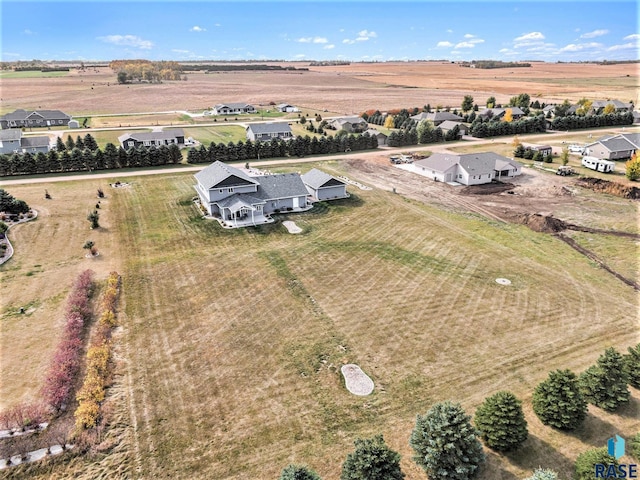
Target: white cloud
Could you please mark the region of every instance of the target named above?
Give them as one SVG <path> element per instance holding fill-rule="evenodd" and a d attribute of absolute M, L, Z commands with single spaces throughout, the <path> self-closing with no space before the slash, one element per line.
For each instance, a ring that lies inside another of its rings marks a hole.
<path fill-rule="evenodd" d="M 36 33 L 28 29 L 25 29 L 23 32 L 23 34 L 28 35 L 33 35 Z"/>
<path fill-rule="evenodd" d="M 295 58 L 300 59 L 305 58 L 306 55 L 304 54 L 298 54 L 294 56 Z"/>
<path fill-rule="evenodd" d="M 377 34 L 375 31 L 361 30 L 362 31 L 358 32 L 358 36 L 354 39 L 348 39 L 348 38 L 343 40 L 342 43 L 347 44 L 353 44 L 356 42 L 360 42 L 367 41 L 372 38 L 377 38 Z"/>
<path fill-rule="evenodd" d="M 545 36 L 540 32 L 530 32 L 514 39 L 515 42 L 523 42 L 535 40 L 544 40 Z"/>
<path fill-rule="evenodd" d="M 460 42 L 454 47 L 455 49 L 468 48 L 474 48 L 475 44 L 468 42 Z"/>
<path fill-rule="evenodd" d="M 187 54 L 191 52 L 189 50 L 177 49 L 172 49 L 171 51 L 175 53 L 178 53 Z"/>
<path fill-rule="evenodd" d="M 216 27 L 220 27 L 223 26 L 219 23 L 215 23 L 214 26 Z"/>
<path fill-rule="evenodd" d="M 609 33 L 609 30 L 603 29 L 600 29 L 585 33 L 581 35 L 580 34 L 580 38 L 594 38 L 605 35 Z"/>
<path fill-rule="evenodd" d="M 195 32 L 202 32 L 206 31 L 206 29 L 202 27 L 196 25 L 191 28 L 190 31 Z"/>
<path fill-rule="evenodd" d="M 437 47 L 452 47 L 453 45 L 451 42 L 447 41 L 441 41 L 437 43 Z"/>
<path fill-rule="evenodd" d="M 449 33 L 453 33 L 453 30 L 449 29 L 447 29 L 446 32 Z"/>
<path fill-rule="evenodd" d="M 477 44 L 484 43 L 484 40 L 479 38 L 474 38 L 468 41 L 470 42 L 467 43 Z"/>
<path fill-rule="evenodd" d="M 636 49 L 638 44 L 634 43 L 628 43 L 626 44 L 618 45 L 614 45 L 608 48 L 607 47 L 607 51 L 613 51 L 631 49 Z"/>
<path fill-rule="evenodd" d="M 20 57 L 21 55 L 22 54 L 10 52 L 2 52 L 2 56 L 13 57 Z"/>
<path fill-rule="evenodd" d="M 600 48 L 604 46 L 600 43 L 590 42 L 592 43 L 578 44 L 571 44 L 567 45 L 559 50 L 559 52 L 576 52 L 588 49 Z"/>
<path fill-rule="evenodd" d="M 323 47 L 323 49 L 331 49 L 335 48 L 335 45 L 333 44 L 328 44 Z"/>
<path fill-rule="evenodd" d="M 307 43 L 324 44 L 328 43 L 328 39 L 324 37 L 320 37 L 316 36 L 317 37 L 304 37 L 300 38 L 296 41 L 300 43 Z"/>
<path fill-rule="evenodd" d="M 464 38 L 468 39 L 473 38 L 476 36 L 471 34 L 466 34 L 465 33 Z"/>
<path fill-rule="evenodd" d="M 632 34 L 630 35 L 626 36 L 622 39 L 625 40 L 640 40 L 640 34 Z"/>
<path fill-rule="evenodd" d="M 363 30 L 358 33 L 359 37 L 374 38 L 378 37 L 377 36 L 376 32 L 374 31 Z"/>
<path fill-rule="evenodd" d="M 344 39 L 342 42 L 342 43 L 347 44 L 354 44 L 355 42 L 355 40 L 348 39 Z"/>
<path fill-rule="evenodd" d="M 107 36 L 96 37 L 100 40 L 106 43 L 109 43 L 120 46 L 128 46 L 143 49 L 150 49 L 154 46 L 153 42 L 146 40 L 134 35 L 109 35 Z"/>

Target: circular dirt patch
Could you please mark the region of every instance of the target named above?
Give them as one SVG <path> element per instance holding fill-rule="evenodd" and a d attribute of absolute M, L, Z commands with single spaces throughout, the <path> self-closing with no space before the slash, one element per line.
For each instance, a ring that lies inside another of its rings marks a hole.
<path fill-rule="evenodd" d="M 341 371 L 345 379 L 346 387 L 350 393 L 361 396 L 365 396 L 371 394 L 374 388 L 374 384 L 370 377 L 363 372 L 357 364 L 346 364 L 341 367 Z"/>

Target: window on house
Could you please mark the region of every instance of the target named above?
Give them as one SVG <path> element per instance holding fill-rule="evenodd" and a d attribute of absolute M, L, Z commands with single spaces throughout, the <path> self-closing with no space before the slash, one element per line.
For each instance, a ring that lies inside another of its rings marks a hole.
<path fill-rule="evenodd" d="M 134 141 L 128 141 L 127 144 L 128 147 L 134 147 Z"/>
<path fill-rule="evenodd" d="M 221 193 L 224 193 L 224 189 L 220 189 L 219 192 L 219 193 L 223 194 Z"/>
<path fill-rule="evenodd" d="M 232 188 L 228 188 L 228 193 L 233 193 L 234 189 Z"/>

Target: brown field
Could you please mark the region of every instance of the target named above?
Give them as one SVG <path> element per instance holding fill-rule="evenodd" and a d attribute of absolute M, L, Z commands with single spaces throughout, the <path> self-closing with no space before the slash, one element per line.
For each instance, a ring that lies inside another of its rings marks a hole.
<path fill-rule="evenodd" d="M 106 67 L 86 73 L 72 71 L 68 76 L 51 78 L 6 78 L 2 80 L 1 114 L 17 108 L 40 108 L 59 109 L 75 115 L 181 110 L 203 110 L 219 102 L 243 101 L 259 105 L 287 102 L 312 111 L 328 110 L 339 114 L 358 113 L 368 109 L 386 110 L 391 108 L 433 106 L 459 106 L 464 95 L 470 94 L 480 106 L 492 95 L 501 103 L 520 93 L 529 93 L 533 100 L 561 102 L 565 99 L 575 101 L 583 97 L 595 100 L 609 98 L 640 103 L 638 64 L 619 64 L 613 65 L 533 63 L 530 68 L 484 70 L 465 68 L 445 62 L 355 63 L 347 66 L 310 67 L 310 71 L 271 72 L 189 73 L 187 81 L 167 82 L 160 85 L 117 85 L 115 73 Z"/>

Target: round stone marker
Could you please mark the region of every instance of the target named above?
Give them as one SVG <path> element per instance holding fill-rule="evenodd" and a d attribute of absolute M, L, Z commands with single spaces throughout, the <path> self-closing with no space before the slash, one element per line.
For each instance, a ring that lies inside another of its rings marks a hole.
<path fill-rule="evenodd" d="M 501 285 L 511 285 L 512 282 L 508 279 L 504 278 L 497 278 L 495 282 Z"/>

